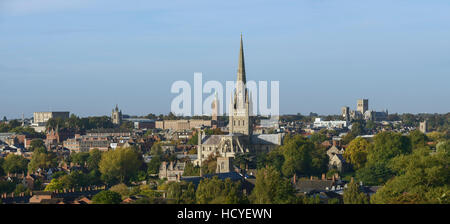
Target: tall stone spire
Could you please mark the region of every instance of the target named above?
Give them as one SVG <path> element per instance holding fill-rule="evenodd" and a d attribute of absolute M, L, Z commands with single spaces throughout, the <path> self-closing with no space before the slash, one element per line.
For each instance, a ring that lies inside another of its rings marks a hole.
<path fill-rule="evenodd" d="M 238 66 L 237 77 L 237 81 L 242 81 L 245 85 L 246 83 L 245 66 L 244 59 L 244 55 L 243 44 L 242 33 L 241 35 L 240 49 L 239 56 Z"/>

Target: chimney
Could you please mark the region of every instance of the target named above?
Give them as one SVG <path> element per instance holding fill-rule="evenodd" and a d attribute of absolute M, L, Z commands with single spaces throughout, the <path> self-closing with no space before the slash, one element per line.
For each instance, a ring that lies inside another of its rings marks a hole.
<path fill-rule="evenodd" d="M 313 180 L 313 176 L 310 176 L 310 180 Z"/>
<path fill-rule="evenodd" d="M 293 179 L 294 184 L 296 184 L 296 174 L 294 174 Z"/>
<path fill-rule="evenodd" d="M 322 175 L 322 180 L 326 180 L 326 176 L 323 172 Z"/>

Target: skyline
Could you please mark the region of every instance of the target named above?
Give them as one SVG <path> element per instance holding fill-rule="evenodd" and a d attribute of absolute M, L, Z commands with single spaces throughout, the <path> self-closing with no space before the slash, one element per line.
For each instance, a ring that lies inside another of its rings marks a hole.
<path fill-rule="evenodd" d="M 210 80 L 226 81 L 234 79 L 236 75 L 240 32 L 244 35 L 247 79 L 259 81 L 280 81 L 280 114 L 290 114 L 315 112 L 321 114 L 339 114 L 342 106 L 356 107 L 356 99 L 368 97 L 370 109 L 378 111 L 388 109 L 390 113 L 446 113 L 450 111 L 447 102 L 450 92 L 448 88 L 450 69 L 450 14 L 450 3 L 443 1 L 422 3 L 418 1 L 398 2 L 378 1 L 368 4 L 355 1 L 315 1 L 287 2 L 287 7 L 277 2 L 258 6 L 254 1 L 242 3 L 233 2 L 210 4 L 204 1 L 150 4 L 134 0 L 133 4 L 116 1 L 65 1 L 43 0 L 39 1 L 7 0 L 0 4 L 0 61 L 1 93 L 4 97 L 0 111 L 0 116 L 10 118 L 31 117 L 34 111 L 68 111 L 79 116 L 110 115 L 111 110 L 117 103 L 124 113 L 129 115 L 166 114 L 170 111 L 170 101 L 177 95 L 169 93 L 171 84 L 178 80 L 185 80 L 192 84 L 194 72 L 202 72 L 205 81 Z"/>

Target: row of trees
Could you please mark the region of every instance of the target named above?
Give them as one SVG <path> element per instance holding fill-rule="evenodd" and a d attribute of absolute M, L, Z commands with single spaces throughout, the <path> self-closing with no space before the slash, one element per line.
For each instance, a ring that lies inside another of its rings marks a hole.
<path fill-rule="evenodd" d="M 58 128 L 62 129 L 66 128 L 74 131 L 77 133 L 82 133 L 88 130 L 97 129 L 101 129 L 114 128 L 114 124 L 112 122 L 110 117 L 106 116 L 93 117 L 89 117 L 81 118 L 73 114 L 67 119 L 57 118 L 52 118 L 48 120 L 47 124 L 47 128 L 54 129 Z"/>
<path fill-rule="evenodd" d="M 357 138 L 351 141 L 344 154 L 346 161 L 352 164 L 357 180 L 362 182 L 367 185 L 376 185 L 383 186 L 371 199 L 371 203 L 448 203 L 450 199 L 450 188 L 448 184 L 450 181 L 450 171 L 448 168 L 450 161 L 449 155 L 450 149 L 450 144 L 444 133 L 432 133 L 428 136 L 418 131 L 413 131 L 408 136 L 397 133 L 389 132 L 383 132 L 376 135 L 371 142 L 361 138 Z M 435 141 L 436 145 L 432 147 L 426 143 L 430 141 Z"/>

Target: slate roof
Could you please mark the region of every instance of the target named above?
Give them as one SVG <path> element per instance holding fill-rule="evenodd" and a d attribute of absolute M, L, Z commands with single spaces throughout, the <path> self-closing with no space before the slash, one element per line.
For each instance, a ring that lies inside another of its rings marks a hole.
<path fill-rule="evenodd" d="M 253 135 L 251 138 L 252 145 L 253 144 L 271 144 L 278 145 L 279 143 L 279 134 L 261 134 L 259 135 Z"/>
<path fill-rule="evenodd" d="M 210 136 L 205 136 L 205 138 L 203 138 L 202 143 L 202 144 L 209 145 L 218 145 L 220 142 L 222 138 L 222 136 L 220 135 L 208 135 Z"/>
<path fill-rule="evenodd" d="M 327 187 L 328 187 L 329 190 L 334 185 L 334 181 L 332 180 L 298 180 L 296 184 L 295 183 L 295 188 L 300 192 L 306 192 L 308 193 L 314 191 L 326 191 Z"/>

